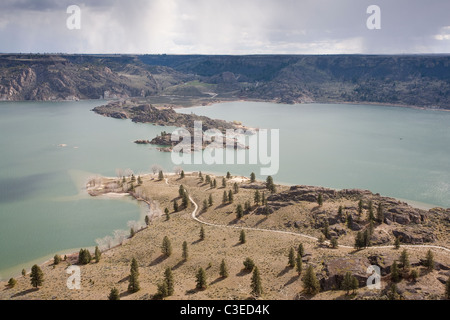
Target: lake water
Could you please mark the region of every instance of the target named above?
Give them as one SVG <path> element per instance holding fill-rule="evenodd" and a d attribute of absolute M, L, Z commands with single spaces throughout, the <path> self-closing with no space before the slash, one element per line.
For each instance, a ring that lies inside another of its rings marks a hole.
<path fill-rule="evenodd" d="M 135 145 L 133 141 L 139 139 L 151 139 L 163 130 L 171 132 L 171 128 L 163 128 L 147 124 L 135 124 L 128 120 L 118 120 L 99 116 L 89 110 L 105 102 L 99 101 L 51 103 L 46 102 L 0 103 L 0 278 L 5 279 L 35 262 L 41 262 L 59 252 L 69 252 L 74 248 L 94 246 L 96 239 L 109 235 L 116 229 L 127 229 L 127 221 L 142 219 L 144 209 L 129 199 L 99 199 L 88 197 L 82 189 L 86 179 L 95 174 L 114 176 L 116 168 L 131 168 L 135 173 L 148 172 L 153 164 L 160 164 L 170 172 L 173 167 L 170 154 L 159 152 L 153 147 Z M 236 102 L 179 110 L 186 113 L 193 112 L 215 118 L 240 121 L 249 126 L 280 129 L 280 172 L 273 177 L 277 183 L 319 185 L 335 188 L 364 188 L 386 195 L 437 206 L 450 207 L 450 112 L 376 106 L 338 105 L 278 105 L 267 103 Z M 222 173 L 227 171 L 246 176 L 251 172 L 259 173 L 259 165 L 207 166 L 184 166 L 185 171 L 198 170 Z"/>

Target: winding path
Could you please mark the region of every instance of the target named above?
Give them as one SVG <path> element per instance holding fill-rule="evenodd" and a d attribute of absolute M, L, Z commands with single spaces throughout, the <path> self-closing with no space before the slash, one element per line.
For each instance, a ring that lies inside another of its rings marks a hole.
<path fill-rule="evenodd" d="M 277 233 L 297 236 L 305 238 L 316 241 L 318 241 L 318 238 L 304 234 L 286 231 L 257 228 L 249 227 L 237 226 L 223 225 L 210 223 L 199 219 L 197 216 L 198 205 L 189 194 L 189 199 L 195 208 L 191 215 L 192 219 L 196 221 L 201 224 L 213 227 L 234 229 L 267 232 Z M 401 245 L 401 247 L 405 248 L 420 249 L 424 248 L 433 249 L 438 249 L 450 253 L 450 249 L 445 247 L 430 245 Z M 390 246 L 372 246 L 364 249 L 392 249 L 395 247 L 392 245 Z M 354 249 L 354 247 L 342 245 L 339 245 L 340 248 Z M 168 186 L 168 178 L 165 178 L 166 183 Z M 329 241 L 325 241 L 325 243 L 329 244 Z"/>

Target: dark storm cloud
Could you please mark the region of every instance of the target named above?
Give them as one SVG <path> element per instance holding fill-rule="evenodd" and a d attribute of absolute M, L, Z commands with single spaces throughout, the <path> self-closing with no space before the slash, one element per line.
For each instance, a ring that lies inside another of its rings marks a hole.
<path fill-rule="evenodd" d="M 8 0 L 0 2 L 0 52 L 35 52 L 140 53 L 218 53 L 236 54 L 269 53 L 450 53 L 450 1 L 430 0 L 395 0 L 233 0 L 111 0 L 91 1 L 23 0 L 15 1 Z M 82 30 L 68 30 L 65 23 L 67 18 L 66 7 L 74 3 L 82 8 Z M 367 30 L 366 21 L 369 16 L 366 12 L 367 6 L 377 4 L 381 9 L 381 30 Z"/>

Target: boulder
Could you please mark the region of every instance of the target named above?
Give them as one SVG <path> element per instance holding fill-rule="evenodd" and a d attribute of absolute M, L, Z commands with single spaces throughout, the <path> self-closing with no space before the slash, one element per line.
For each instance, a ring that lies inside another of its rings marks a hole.
<path fill-rule="evenodd" d="M 410 229 L 406 230 L 402 230 L 396 229 L 397 230 L 392 230 L 392 232 L 395 237 L 399 237 L 403 243 L 413 244 L 417 244 L 430 243 L 435 241 L 436 237 L 432 231 L 423 229 L 417 229 L 412 230 Z"/>
<path fill-rule="evenodd" d="M 319 280 L 320 281 L 321 289 L 325 291 L 336 289 L 340 289 L 342 281 L 346 272 L 351 272 L 354 277 L 359 281 L 359 287 L 366 286 L 367 278 L 371 275 L 367 273 L 367 269 L 370 265 L 368 258 L 339 258 L 326 262 L 324 266 L 324 270 L 326 275 L 322 275 Z"/>

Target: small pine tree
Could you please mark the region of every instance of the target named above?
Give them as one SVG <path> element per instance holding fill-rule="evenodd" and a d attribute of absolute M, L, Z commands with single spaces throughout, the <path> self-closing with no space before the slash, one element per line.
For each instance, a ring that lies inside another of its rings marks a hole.
<path fill-rule="evenodd" d="M 114 287 L 115 288 L 112 288 L 108 297 L 108 300 L 120 300 L 119 290 L 118 289 Z"/>
<path fill-rule="evenodd" d="M 335 237 L 333 237 L 330 241 L 331 246 L 333 249 L 337 249 L 338 247 L 338 239 Z"/>
<path fill-rule="evenodd" d="M 253 272 L 253 274 L 251 280 L 251 287 L 252 291 L 251 292 L 254 296 L 258 297 L 262 295 L 263 292 L 262 287 L 261 278 L 259 270 L 257 266 L 255 266 Z"/>
<path fill-rule="evenodd" d="M 26 270 L 24 269 L 22 269 L 22 276 L 26 276 Z"/>
<path fill-rule="evenodd" d="M 428 271 L 432 271 L 434 268 L 434 256 L 431 250 L 428 250 L 424 264 Z"/>
<path fill-rule="evenodd" d="M 299 276 L 301 275 L 302 271 L 302 257 L 301 255 L 297 253 L 296 262 L 296 270 Z"/>
<path fill-rule="evenodd" d="M 205 240 L 205 231 L 203 226 L 201 226 L 200 233 L 200 239 L 201 241 Z"/>
<path fill-rule="evenodd" d="M 167 287 L 167 296 L 172 296 L 174 293 L 174 282 L 173 275 L 172 271 L 170 267 L 167 267 L 164 274 L 164 281 Z"/>
<path fill-rule="evenodd" d="M 354 244 L 355 249 L 359 250 L 363 248 L 364 248 L 364 237 L 362 232 L 358 232 L 355 238 L 355 246 Z"/>
<path fill-rule="evenodd" d="M 140 286 L 138 278 L 139 276 L 137 272 L 132 271 L 129 276 L 129 278 L 128 291 L 131 293 L 135 293 L 139 291 L 140 290 Z"/>
<path fill-rule="evenodd" d="M 295 252 L 294 248 L 291 247 L 289 251 L 288 258 L 288 265 L 290 268 L 294 268 L 295 266 Z"/>
<path fill-rule="evenodd" d="M 227 172 L 226 178 L 229 179 L 231 178 L 231 176 L 230 172 Z"/>
<path fill-rule="evenodd" d="M 374 221 L 375 219 L 375 217 L 373 207 L 373 203 L 371 199 L 368 204 L 369 215 L 368 217 L 369 221 Z"/>
<path fill-rule="evenodd" d="M 391 280 L 396 283 L 399 282 L 400 278 L 397 262 L 398 261 L 394 261 L 394 262 L 391 267 Z"/>
<path fill-rule="evenodd" d="M 178 212 L 179 210 L 179 206 L 177 200 L 174 200 L 174 202 L 173 206 L 174 212 Z"/>
<path fill-rule="evenodd" d="M 249 212 L 251 208 L 251 206 L 250 201 L 246 201 L 244 205 L 244 210 L 247 212 Z"/>
<path fill-rule="evenodd" d="M 133 238 L 135 236 L 135 232 L 134 228 L 131 228 L 130 231 L 130 238 Z"/>
<path fill-rule="evenodd" d="M 211 193 L 209 196 L 208 203 L 208 204 L 210 207 L 213 206 L 213 198 Z"/>
<path fill-rule="evenodd" d="M 215 178 L 213 181 L 213 188 L 217 188 L 217 181 Z"/>
<path fill-rule="evenodd" d="M 233 203 L 234 200 L 233 193 L 231 190 L 229 190 L 228 195 L 228 201 L 229 203 Z"/>
<path fill-rule="evenodd" d="M 58 265 L 61 261 L 61 256 L 59 255 L 55 255 L 53 261 L 54 259 L 54 265 Z"/>
<path fill-rule="evenodd" d="M 180 175 L 181 179 L 184 179 L 185 178 L 185 174 L 184 170 L 180 172 L 182 173 Z"/>
<path fill-rule="evenodd" d="M 205 181 L 207 184 L 211 184 L 212 180 L 211 182 L 211 178 L 208 174 L 207 176 L 206 174 Z"/>
<path fill-rule="evenodd" d="M 411 270 L 410 276 L 413 281 L 416 281 L 418 279 L 419 275 L 418 271 L 416 269 L 412 269 L 414 270 Z"/>
<path fill-rule="evenodd" d="M 359 215 L 362 215 L 363 211 L 363 202 L 361 199 L 358 204 L 358 211 Z"/>
<path fill-rule="evenodd" d="M 8 282 L 8 287 L 12 289 L 13 288 L 16 286 L 17 282 L 14 278 L 10 278 Z"/>
<path fill-rule="evenodd" d="M 241 230 L 240 234 L 239 241 L 241 244 L 245 244 L 246 242 L 246 235 L 244 230 Z"/>
<path fill-rule="evenodd" d="M 346 273 L 343 280 L 341 284 L 341 289 L 345 291 L 346 291 L 346 295 L 349 295 L 349 293 L 353 286 L 353 277 L 351 272 L 346 272 Z"/>
<path fill-rule="evenodd" d="M 320 194 L 318 196 L 317 202 L 319 206 L 322 206 L 323 204 L 323 196 L 324 195 Z"/>
<path fill-rule="evenodd" d="M 243 263 L 244 265 L 245 270 L 250 271 L 252 271 L 255 265 L 254 261 L 250 258 L 246 258 Z"/>
<path fill-rule="evenodd" d="M 325 238 L 323 234 L 321 234 L 318 239 L 318 244 L 321 245 L 325 242 Z"/>
<path fill-rule="evenodd" d="M 226 179 L 224 178 L 222 178 L 222 187 L 225 188 L 226 188 Z"/>
<path fill-rule="evenodd" d="M 228 199 L 228 195 L 226 191 L 224 191 L 223 196 L 222 203 L 224 204 L 228 203 L 229 197 Z"/>
<path fill-rule="evenodd" d="M 196 276 L 196 288 L 200 290 L 206 289 L 207 287 L 206 273 L 204 269 L 203 268 L 199 268 L 199 269 Z"/>
<path fill-rule="evenodd" d="M 147 214 L 145 217 L 145 222 L 148 227 L 150 224 L 150 218 Z"/>
<path fill-rule="evenodd" d="M 329 225 L 328 220 L 325 220 L 324 223 L 324 227 L 322 232 L 326 239 L 329 239 L 330 237 L 329 229 Z"/>
<path fill-rule="evenodd" d="M 300 257 L 303 257 L 305 253 L 304 250 L 303 244 L 301 243 L 300 243 L 297 250 L 298 255 L 300 255 Z"/>
<path fill-rule="evenodd" d="M 348 214 L 347 217 L 347 226 L 348 228 L 352 228 L 353 222 L 353 216 L 350 214 Z"/>
<path fill-rule="evenodd" d="M 233 190 L 236 195 L 239 191 L 239 187 L 237 183 L 235 182 L 233 185 Z"/>
<path fill-rule="evenodd" d="M 165 211 L 166 221 L 169 221 L 170 220 L 170 216 L 168 208 L 165 208 Z"/>
<path fill-rule="evenodd" d="M 309 265 L 303 278 L 303 285 L 304 289 L 307 294 L 317 294 L 320 290 L 320 285 L 312 265 Z"/>
<path fill-rule="evenodd" d="M 172 254 L 172 248 L 170 240 L 166 235 L 163 240 L 162 247 L 162 254 L 168 257 Z"/>
<path fill-rule="evenodd" d="M 162 170 L 160 171 L 159 172 L 158 178 L 160 181 L 164 179 L 164 175 Z"/>
<path fill-rule="evenodd" d="M 185 189 L 183 185 L 180 185 L 179 190 L 179 196 L 182 197 L 183 197 L 184 193 L 185 193 Z"/>
<path fill-rule="evenodd" d="M 227 266 L 225 260 L 223 259 L 220 266 L 220 277 L 225 278 L 229 277 L 227 276 L 229 275 Z"/>
<path fill-rule="evenodd" d="M 384 215 L 382 203 L 381 202 L 378 204 L 377 213 L 377 220 L 381 225 L 384 221 Z"/>
<path fill-rule="evenodd" d="M 203 175 L 201 171 L 199 173 L 199 178 L 203 178 Z"/>
<path fill-rule="evenodd" d="M 268 176 L 266 180 L 266 187 L 271 193 L 275 193 L 276 192 L 276 188 L 274 182 L 273 183 L 273 178 L 270 176 Z"/>
<path fill-rule="evenodd" d="M 359 287 L 359 282 L 357 278 L 353 276 L 352 279 L 352 285 L 351 287 L 353 291 L 353 294 L 356 294 L 356 291 Z"/>
<path fill-rule="evenodd" d="M 406 271 L 410 269 L 410 266 L 409 257 L 408 253 L 406 249 L 404 249 L 401 254 L 400 259 L 399 259 L 402 266 L 403 271 Z"/>
<path fill-rule="evenodd" d="M 395 240 L 394 245 L 395 249 L 399 249 L 400 247 L 400 241 L 399 237 L 396 237 Z"/>
<path fill-rule="evenodd" d="M 256 176 L 254 172 L 253 171 L 250 175 L 250 182 L 253 183 L 256 181 Z"/>
<path fill-rule="evenodd" d="M 39 288 L 37 287 L 42 286 L 44 280 L 44 276 L 42 271 L 40 267 L 37 265 L 33 265 L 33 266 L 31 269 L 31 275 L 30 273 L 31 281 L 31 285 L 35 288 Z"/>
<path fill-rule="evenodd" d="M 155 298 L 160 299 L 162 299 L 168 296 L 168 290 L 167 285 L 165 281 L 163 281 L 157 284 L 157 293 Z"/>
<path fill-rule="evenodd" d="M 143 182 L 141 177 L 139 176 L 138 175 L 138 179 L 137 182 L 138 180 L 138 185 L 142 185 Z"/>
<path fill-rule="evenodd" d="M 263 191 L 261 201 L 263 206 L 265 206 L 267 203 L 266 196 L 265 198 L 265 194 Z"/>
<path fill-rule="evenodd" d="M 371 239 L 370 241 L 371 236 L 370 233 L 368 229 L 366 229 L 363 234 L 363 246 L 366 248 L 371 246 Z"/>
<path fill-rule="evenodd" d="M 243 208 L 241 204 L 238 204 L 236 210 L 236 215 L 237 219 L 241 219 L 244 215 L 244 213 Z"/>
<path fill-rule="evenodd" d="M 188 245 L 186 241 L 184 241 L 182 245 L 182 257 L 184 261 L 187 261 L 189 256 L 188 249 Z"/>
<path fill-rule="evenodd" d="M 257 190 L 256 189 L 254 196 L 254 201 L 256 205 L 260 205 L 259 204 L 261 200 L 261 196 L 259 191 Z"/>
<path fill-rule="evenodd" d="M 395 283 L 391 285 L 390 290 L 388 296 L 389 299 L 392 300 L 397 300 L 399 299 L 398 288 L 397 290 L 397 286 Z"/>
<path fill-rule="evenodd" d="M 202 209 L 203 211 L 207 211 L 209 207 L 208 202 L 205 198 L 203 201 L 203 207 Z"/>
<path fill-rule="evenodd" d="M 95 248 L 95 250 L 94 257 L 96 261 L 97 264 L 100 261 L 101 257 L 101 252 L 98 247 L 97 245 Z"/>

